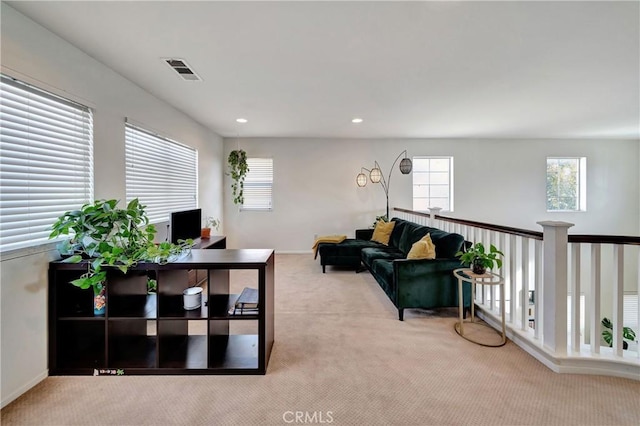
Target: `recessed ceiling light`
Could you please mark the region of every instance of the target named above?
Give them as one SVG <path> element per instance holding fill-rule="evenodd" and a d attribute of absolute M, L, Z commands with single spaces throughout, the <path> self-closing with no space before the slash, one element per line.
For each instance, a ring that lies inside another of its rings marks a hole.
<path fill-rule="evenodd" d="M 247 119 L 243 118 L 238 118 L 237 117 L 236 122 L 241 123 L 247 123 L 248 121 Z"/>
<path fill-rule="evenodd" d="M 352 123 L 358 124 L 363 122 L 363 119 L 361 118 L 353 118 L 352 121 Z"/>

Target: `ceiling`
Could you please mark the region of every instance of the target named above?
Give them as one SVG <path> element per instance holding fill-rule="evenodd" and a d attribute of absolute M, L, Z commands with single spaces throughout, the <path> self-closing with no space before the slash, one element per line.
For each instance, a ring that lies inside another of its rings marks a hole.
<path fill-rule="evenodd" d="M 8 4 L 122 75 L 222 136 L 263 137 L 403 138 L 640 138 L 640 4 L 636 2 L 210 2 L 119 2 L 78 1 L 12 2 Z M 204 81 L 196 82 L 183 81 L 160 58 L 182 57 Z M 350 123 L 355 116 L 365 119 L 362 124 Z M 237 124 L 238 117 L 249 119 L 247 124 Z"/>

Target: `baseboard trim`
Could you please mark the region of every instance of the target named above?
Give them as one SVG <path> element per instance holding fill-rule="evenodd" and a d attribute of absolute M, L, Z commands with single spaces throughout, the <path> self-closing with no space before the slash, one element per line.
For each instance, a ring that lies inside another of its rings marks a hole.
<path fill-rule="evenodd" d="M 278 254 L 313 254 L 313 251 L 311 250 L 275 250 L 275 253 Z"/>
<path fill-rule="evenodd" d="M 556 357 L 542 346 L 541 342 L 532 341 L 522 330 L 514 329 L 507 324 L 506 329 L 507 337 L 514 343 L 554 372 L 562 374 L 578 374 L 599 375 L 624 378 L 640 381 L 640 365 L 633 361 L 628 361 L 615 359 L 599 358 L 594 358 L 568 354 L 567 356 L 561 357 Z M 480 306 L 476 305 L 476 315 L 495 329 L 500 330 L 501 324 L 501 319 L 486 311 Z"/>
<path fill-rule="evenodd" d="M 3 408 L 15 400 L 22 395 L 35 386 L 43 380 L 48 377 L 48 370 L 45 370 L 34 378 L 9 395 L 5 397 L 3 394 L 3 398 L 0 404 L 0 408 Z"/>

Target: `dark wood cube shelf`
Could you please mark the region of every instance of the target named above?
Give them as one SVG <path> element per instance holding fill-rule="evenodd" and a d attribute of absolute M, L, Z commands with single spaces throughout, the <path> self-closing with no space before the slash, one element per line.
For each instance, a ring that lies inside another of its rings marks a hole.
<path fill-rule="evenodd" d="M 68 283 L 86 271 L 86 263 L 70 264 L 57 261 L 49 263 L 49 370 L 51 375 L 94 374 L 124 375 L 131 374 L 265 374 L 274 340 L 274 251 L 261 249 L 225 250 L 225 237 L 212 237 L 207 241 L 203 240 L 188 256 L 175 262 L 162 265 L 152 263 L 138 264 L 125 275 L 116 269 L 108 271 L 106 286 L 106 313 L 100 317 L 93 314 L 93 290 L 82 290 Z M 250 315 L 229 315 L 229 309 L 233 307 L 238 295 L 229 293 L 229 271 L 235 269 L 254 269 L 258 271 L 259 311 Z M 182 293 L 185 288 L 200 284 L 204 289 L 201 307 L 193 310 L 184 310 Z M 147 294 L 147 280 L 151 278 L 157 281 L 156 294 Z M 234 334 L 235 327 L 230 327 L 236 320 L 246 334 Z M 201 280 L 193 282 L 193 270 Z"/>

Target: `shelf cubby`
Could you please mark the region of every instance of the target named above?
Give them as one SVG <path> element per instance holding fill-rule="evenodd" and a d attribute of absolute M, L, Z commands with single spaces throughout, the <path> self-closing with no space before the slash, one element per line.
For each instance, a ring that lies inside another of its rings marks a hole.
<path fill-rule="evenodd" d="M 90 320 L 84 321 L 65 321 L 63 320 L 58 322 L 57 330 L 59 334 L 56 347 L 56 359 L 59 360 L 58 364 L 60 368 L 101 368 L 106 365 L 105 354 L 105 339 L 106 333 L 104 320 L 100 321 L 94 321 Z"/>
<path fill-rule="evenodd" d="M 258 335 L 218 335 L 210 337 L 209 354 L 209 368 L 218 369 L 256 369 L 259 367 L 258 348 Z"/>
<path fill-rule="evenodd" d="M 169 320 L 163 319 L 158 322 L 159 362 L 159 368 L 200 369 L 207 369 L 207 320 L 194 320 L 190 321 L 176 320 Z"/>
<path fill-rule="evenodd" d="M 127 320 L 111 319 L 107 323 L 108 331 L 108 368 L 154 368 L 156 365 L 156 346 L 157 334 L 155 330 L 155 321 L 151 321 L 144 319 Z"/>
<path fill-rule="evenodd" d="M 60 270 L 55 272 L 55 280 L 61 284 L 56 288 L 52 295 L 58 308 L 58 318 L 90 318 L 94 317 L 93 306 L 93 292 L 90 290 L 85 290 L 75 286 L 69 282 L 80 277 L 84 271 L 72 270 Z"/>
<path fill-rule="evenodd" d="M 156 312 L 157 296 L 154 294 L 146 294 L 142 295 L 131 295 L 127 296 L 111 295 L 110 296 L 107 303 L 107 308 L 109 311 L 109 317 L 114 318 L 125 318 L 140 319 L 138 318 L 152 319 L 156 318 Z"/>
<path fill-rule="evenodd" d="M 184 310 L 184 305 L 183 296 L 181 295 L 162 296 L 160 299 L 159 312 L 159 318 L 170 318 L 190 320 L 197 319 L 206 319 L 208 316 L 208 310 L 206 297 L 203 293 L 203 300 L 200 308 L 189 310 Z"/>

